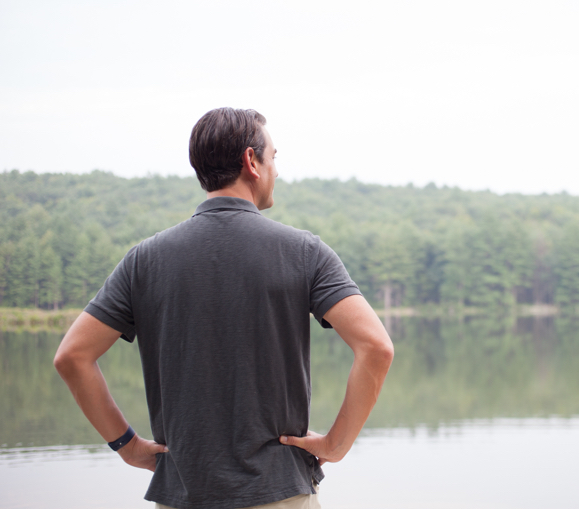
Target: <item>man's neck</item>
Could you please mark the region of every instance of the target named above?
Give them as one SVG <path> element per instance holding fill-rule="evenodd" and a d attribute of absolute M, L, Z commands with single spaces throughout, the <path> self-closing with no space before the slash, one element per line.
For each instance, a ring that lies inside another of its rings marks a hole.
<path fill-rule="evenodd" d="M 229 197 L 240 198 L 248 201 L 252 203 L 257 206 L 257 204 L 254 198 L 252 191 L 248 186 L 244 185 L 239 182 L 235 182 L 232 186 L 207 193 L 207 199 L 218 197 Z"/>

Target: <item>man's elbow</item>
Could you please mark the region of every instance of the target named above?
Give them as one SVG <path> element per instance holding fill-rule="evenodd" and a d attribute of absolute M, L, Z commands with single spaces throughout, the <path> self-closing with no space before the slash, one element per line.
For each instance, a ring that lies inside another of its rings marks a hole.
<path fill-rule="evenodd" d="M 394 357 L 394 347 L 390 338 L 387 334 L 380 342 L 378 342 L 373 353 L 376 359 L 378 359 L 385 372 L 387 372 L 391 365 Z"/>
<path fill-rule="evenodd" d="M 368 343 L 363 355 L 368 368 L 378 376 L 385 377 L 389 369 L 394 357 L 394 346 L 387 332 L 376 336 L 373 340 Z"/>
<path fill-rule="evenodd" d="M 55 355 L 53 362 L 53 364 L 57 371 L 62 377 L 70 368 L 70 360 L 68 356 L 59 349 Z"/>
<path fill-rule="evenodd" d="M 53 362 L 54 366 L 61 377 L 65 380 L 73 376 L 75 372 L 79 369 L 80 361 L 74 354 L 66 349 L 59 348 L 54 358 Z"/>

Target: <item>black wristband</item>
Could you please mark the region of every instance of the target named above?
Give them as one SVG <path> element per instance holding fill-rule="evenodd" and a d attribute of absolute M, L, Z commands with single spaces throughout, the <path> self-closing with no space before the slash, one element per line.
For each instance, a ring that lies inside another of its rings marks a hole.
<path fill-rule="evenodd" d="M 134 436 L 135 432 L 130 425 L 125 434 L 116 440 L 108 443 L 109 447 L 114 451 L 117 451 L 127 444 Z"/>

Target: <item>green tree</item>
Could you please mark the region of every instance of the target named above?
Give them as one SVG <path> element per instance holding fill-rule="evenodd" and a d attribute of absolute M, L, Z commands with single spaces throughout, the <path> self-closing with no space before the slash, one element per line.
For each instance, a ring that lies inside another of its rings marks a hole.
<path fill-rule="evenodd" d="M 379 288 L 383 296 L 384 308 L 388 309 L 393 306 L 400 305 L 404 302 L 406 290 L 416 270 L 416 259 L 413 248 L 419 243 L 418 237 L 415 227 L 410 223 L 395 225 L 385 225 L 374 230 L 372 237 L 369 241 L 368 258 L 367 265 L 370 278 L 375 288 Z"/>
<path fill-rule="evenodd" d="M 443 274 L 441 286 L 441 300 L 445 302 L 462 308 L 475 285 L 476 278 L 480 277 L 477 273 L 478 266 L 473 267 L 471 247 L 471 240 L 476 237 L 476 227 L 471 218 L 462 216 L 443 226 L 443 232 L 440 236 L 442 245 L 443 257 L 442 268 Z"/>
<path fill-rule="evenodd" d="M 557 277 L 556 296 L 556 302 L 564 306 L 575 306 L 579 305 L 579 222 L 570 222 L 563 230 L 561 237 L 556 247 L 557 257 L 557 265 L 556 273 Z"/>
<path fill-rule="evenodd" d="M 439 303 L 441 298 L 441 287 L 444 280 L 444 252 L 436 235 L 433 232 L 427 231 L 416 235 L 414 245 L 411 246 L 415 270 L 409 285 L 409 303 L 416 304 Z"/>
<path fill-rule="evenodd" d="M 54 236 L 53 232 L 49 230 L 43 237 L 40 242 L 40 270 L 39 293 L 39 305 L 45 307 L 51 307 L 54 309 L 58 309 L 59 304 L 62 300 L 62 285 L 63 281 L 62 264 L 60 257 L 58 256 L 52 246 Z"/>

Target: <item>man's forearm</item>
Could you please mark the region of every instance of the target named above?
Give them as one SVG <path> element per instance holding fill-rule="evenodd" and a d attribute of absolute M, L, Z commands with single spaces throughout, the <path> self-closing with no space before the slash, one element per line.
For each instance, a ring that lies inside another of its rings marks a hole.
<path fill-rule="evenodd" d="M 54 363 L 57 370 L 70 389 L 77 403 L 91 423 L 107 442 L 114 441 L 123 435 L 128 428 L 128 424 L 113 399 L 96 360 L 103 355 L 116 341 L 121 334 L 117 331 L 99 321 L 84 311 L 73 324 L 63 339 L 55 356 Z"/>
<path fill-rule="evenodd" d="M 326 461 L 333 462 L 340 461 L 350 449 L 365 423 L 376 402 L 385 378 L 393 358 L 393 350 L 386 341 L 383 346 L 378 345 L 375 349 L 357 353 L 349 375 L 344 401 L 333 425 L 327 435 L 320 435 L 309 430 L 306 437 L 281 436 L 280 440 L 282 444 L 297 446 L 306 450 L 318 457 L 321 465 Z"/>
<path fill-rule="evenodd" d="M 327 436 L 329 457 L 325 459 L 331 461 L 338 461 L 343 458 L 350 449 L 365 423 L 376 402 L 392 360 L 392 355 L 386 351 L 356 356 L 349 375 L 345 397 L 337 417 Z"/>
<path fill-rule="evenodd" d="M 106 442 L 112 442 L 124 434 L 129 425 L 114 400 L 110 392 L 97 362 L 77 362 L 71 361 L 67 363 L 57 364 L 57 369 L 71 391 L 77 403 L 87 418 Z"/>

